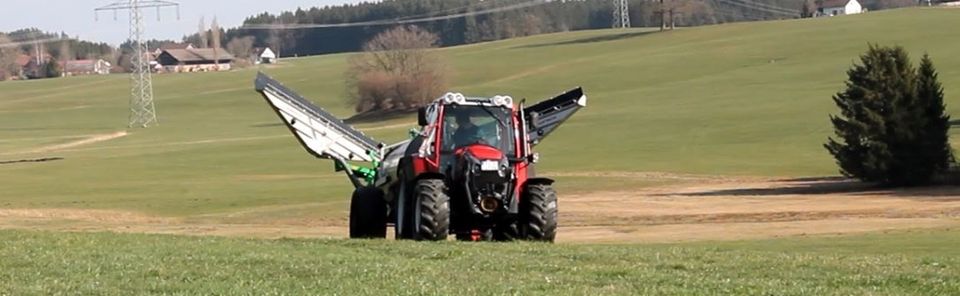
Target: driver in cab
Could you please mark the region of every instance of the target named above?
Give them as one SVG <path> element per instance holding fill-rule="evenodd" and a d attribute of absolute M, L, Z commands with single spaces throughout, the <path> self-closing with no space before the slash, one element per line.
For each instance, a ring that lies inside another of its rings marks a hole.
<path fill-rule="evenodd" d="M 456 143 L 456 147 L 460 147 L 468 145 L 481 139 L 479 132 L 479 127 L 473 123 L 470 112 L 462 112 L 457 114 L 456 115 L 456 120 L 457 128 L 453 135 L 454 142 Z"/>

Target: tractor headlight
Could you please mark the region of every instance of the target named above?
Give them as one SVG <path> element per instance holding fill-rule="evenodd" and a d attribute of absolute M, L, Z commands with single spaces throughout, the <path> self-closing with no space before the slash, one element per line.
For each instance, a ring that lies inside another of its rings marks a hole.
<path fill-rule="evenodd" d="M 508 96 L 498 96 L 500 95 L 492 97 L 491 99 L 491 103 L 497 106 L 502 106 L 510 108 L 512 108 L 513 104 L 513 100 L 512 97 Z"/>
<path fill-rule="evenodd" d="M 442 98 L 445 104 L 463 104 L 466 102 L 466 98 L 463 94 L 459 93 L 453 93 L 452 92 L 444 94 Z"/>

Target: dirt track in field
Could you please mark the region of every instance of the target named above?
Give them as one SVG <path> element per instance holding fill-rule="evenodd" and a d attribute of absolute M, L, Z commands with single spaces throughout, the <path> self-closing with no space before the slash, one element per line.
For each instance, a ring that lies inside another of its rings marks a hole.
<path fill-rule="evenodd" d="M 561 195 L 559 242 L 585 243 L 590 242 L 627 242 L 631 243 L 751 239 L 810 235 L 843 234 L 904 229 L 960 227 L 960 187 L 937 187 L 913 189 L 879 190 L 854 182 L 837 179 L 810 179 L 778 180 L 759 178 L 721 178 L 706 176 L 650 173 L 612 174 L 602 173 L 583 173 L 593 176 L 680 180 L 679 184 L 644 188 L 629 192 L 598 192 L 576 195 Z M 272 238 L 285 237 L 343 237 L 347 234 L 346 217 L 320 219 L 307 217 L 267 220 L 254 218 L 260 213 L 284 211 L 284 205 L 250 209 L 236 213 L 178 218 L 166 218 L 121 211 L 61 209 L 0 209 L 0 228 L 31 229 L 66 231 L 103 231 Z M 232 219 L 240 216 L 253 219 Z M 258 221 L 248 223 L 236 221 Z"/>
<path fill-rule="evenodd" d="M 72 141 L 65 143 L 45 146 L 33 149 L 10 153 L 0 154 L 1 155 L 28 154 L 44 153 L 60 151 L 78 147 L 85 146 L 124 137 L 129 134 L 125 131 L 119 131 L 114 133 L 84 136 L 82 139 Z M 57 138 L 64 138 L 62 137 L 54 137 Z"/>
<path fill-rule="evenodd" d="M 854 233 L 900 229 L 953 227 L 960 226 L 960 187 L 938 187 L 914 189 L 880 190 L 855 182 L 832 178 L 788 180 L 717 178 L 698 176 L 675 176 L 675 180 L 686 178 L 692 181 L 681 184 L 650 188 L 635 192 L 600 192 L 564 197 L 561 201 L 561 222 L 563 227 L 559 234 L 558 241 L 621 242 L 658 242 L 747 239 L 792 236 Z"/>

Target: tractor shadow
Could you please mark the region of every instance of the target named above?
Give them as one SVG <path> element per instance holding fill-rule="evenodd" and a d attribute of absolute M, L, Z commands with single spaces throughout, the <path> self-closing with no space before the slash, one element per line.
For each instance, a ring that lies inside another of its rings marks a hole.
<path fill-rule="evenodd" d="M 960 186 L 947 184 L 958 184 L 958 183 L 938 181 L 935 185 L 912 187 L 887 187 L 872 183 L 868 183 L 842 177 L 813 177 L 776 180 L 771 182 L 772 186 L 726 189 L 697 192 L 676 193 L 664 195 L 699 197 L 722 196 L 748 196 L 771 197 L 792 195 L 811 196 L 821 196 L 826 198 L 848 196 L 884 196 L 934 201 L 953 201 L 960 200 Z"/>
<path fill-rule="evenodd" d="M 807 178 L 800 178 L 777 180 L 773 182 L 779 186 L 766 187 L 740 188 L 688 193 L 679 194 L 686 196 L 765 196 L 788 195 L 817 195 L 830 194 L 853 193 L 880 189 L 882 188 L 874 184 L 860 182 L 840 177 L 811 177 Z"/>
<path fill-rule="evenodd" d="M 565 41 L 535 44 L 513 47 L 517 49 L 524 49 L 545 47 L 561 45 L 565 45 L 584 44 L 602 42 L 614 41 L 634 38 L 654 33 L 658 33 L 658 31 L 645 31 L 641 32 L 633 32 L 616 34 L 599 36 L 577 39 Z"/>

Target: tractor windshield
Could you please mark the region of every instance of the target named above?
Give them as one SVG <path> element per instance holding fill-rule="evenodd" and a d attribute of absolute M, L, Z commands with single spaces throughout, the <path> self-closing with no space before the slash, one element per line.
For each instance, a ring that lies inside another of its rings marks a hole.
<path fill-rule="evenodd" d="M 444 108 L 444 136 L 442 142 L 446 151 L 452 151 L 458 148 L 474 144 L 484 144 L 498 148 L 506 155 L 515 156 L 514 137 L 512 126 L 512 110 L 501 107 L 491 106 L 449 105 Z"/>

